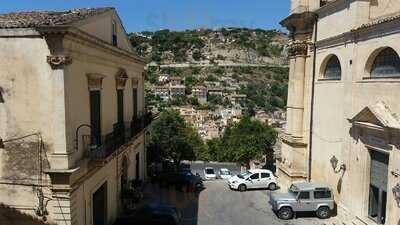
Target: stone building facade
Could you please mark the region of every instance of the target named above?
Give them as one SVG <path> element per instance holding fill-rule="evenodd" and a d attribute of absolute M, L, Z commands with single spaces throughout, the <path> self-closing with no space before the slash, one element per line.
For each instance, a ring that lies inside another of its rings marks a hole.
<path fill-rule="evenodd" d="M 400 105 L 398 101 L 400 94 L 400 43 L 400 1 L 388 0 L 363 1 L 359 0 L 349 1 L 292 0 L 292 7 L 290 15 L 280 23 L 290 31 L 291 41 L 288 47 L 290 63 L 289 82 L 289 93 L 287 107 L 287 124 L 285 133 L 282 138 L 282 157 L 278 162 L 278 174 L 284 187 L 297 180 L 310 180 L 329 184 L 334 190 L 338 213 L 340 219 L 351 224 L 379 224 L 400 225 L 400 219 L 400 140 Z"/>
<path fill-rule="evenodd" d="M 146 122 L 144 107 L 144 82 L 143 73 L 145 62 L 135 55 L 119 17 L 113 8 L 98 8 L 94 9 L 78 9 L 60 12 L 39 12 L 13 13 L 0 15 L 0 120 L 0 202 L 57 224 L 92 225 L 100 225 L 111 224 L 122 210 L 121 192 L 132 179 L 145 179 L 145 167 L 144 134 Z"/>

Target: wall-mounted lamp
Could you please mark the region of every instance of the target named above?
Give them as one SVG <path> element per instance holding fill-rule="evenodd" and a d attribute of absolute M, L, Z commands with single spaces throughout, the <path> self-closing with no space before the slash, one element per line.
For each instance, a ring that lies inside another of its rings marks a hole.
<path fill-rule="evenodd" d="M 400 183 L 398 183 L 394 188 L 393 186 L 392 192 L 393 190 L 394 199 L 396 200 L 397 204 L 397 205 L 400 209 Z"/>
<path fill-rule="evenodd" d="M 397 169 L 392 171 L 391 170 L 392 175 L 396 177 L 400 177 L 400 173 L 399 169 Z"/>
<path fill-rule="evenodd" d="M 340 173 L 341 171 L 345 172 L 346 170 L 346 166 L 343 162 L 340 166 L 338 170 L 337 169 L 339 161 L 338 160 L 335 156 L 332 156 L 330 160 L 331 165 L 335 173 Z"/>

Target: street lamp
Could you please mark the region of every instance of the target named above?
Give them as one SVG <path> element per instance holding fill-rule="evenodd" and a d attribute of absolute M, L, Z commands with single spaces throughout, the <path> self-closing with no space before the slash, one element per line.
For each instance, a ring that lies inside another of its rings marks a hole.
<path fill-rule="evenodd" d="M 334 156 L 332 156 L 330 160 L 331 165 L 335 173 L 339 173 L 341 171 L 345 172 L 346 170 L 346 166 L 343 162 L 340 166 L 338 171 L 337 169 L 338 163 L 339 162 L 337 158 Z"/>

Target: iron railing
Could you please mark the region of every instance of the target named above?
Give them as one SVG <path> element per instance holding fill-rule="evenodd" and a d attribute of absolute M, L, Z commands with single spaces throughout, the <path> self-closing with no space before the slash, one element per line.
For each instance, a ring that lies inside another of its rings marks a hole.
<path fill-rule="evenodd" d="M 117 150 L 123 145 L 129 142 L 145 129 L 152 121 L 154 117 L 150 114 L 144 114 L 146 115 L 137 118 L 133 118 L 131 122 L 117 123 L 113 125 L 113 132 L 106 135 L 97 136 L 85 135 L 82 136 L 85 156 L 92 160 L 98 160 L 105 159 Z"/>

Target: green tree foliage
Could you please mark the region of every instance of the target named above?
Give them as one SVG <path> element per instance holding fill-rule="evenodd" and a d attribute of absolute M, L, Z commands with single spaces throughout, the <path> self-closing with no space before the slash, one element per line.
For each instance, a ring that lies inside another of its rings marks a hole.
<path fill-rule="evenodd" d="M 263 123 L 259 121 L 255 120 L 251 120 L 251 118 L 245 115 L 238 123 L 234 123 L 229 125 L 226 129 L 224 134 L 221 140 L 221 150 L 224 152 L 217 154 L 222 156 L 229 161 L 239 162 L 249 167 L 249 162 L 253 159 L 258 158 L 263 155 L 273 155 L 273 146 L 275 145 L 277 137 L 277 133 L 274 129 Z"/>
<path fill-rule="evenodd" d="M 198 50 L 194 50 L 192 56 L 194 60 L 199 61 L 202 59 L 202 55 L 200 51 Z"/>
<path fill-rule="evenodd" d="M 180 116 L 178 111 L 170 109 L 161 113 L 160 117 L 154 124 L 148 147 L 152 158 L 157 160 L 172 159 L 177 169 L 178 169 L 182 160 L 193 160 L 206 152 L 206 147 L 194 128 L 185 122 L 183 118 Z"/>
<path fill-rule="evenodd" d="M 199 81 L 195 76 L 191 75 L 187 76 L 185 78 L 185 84 L 188 86 L 192 86 L 196 85 Z"/>
<path fill-rule="evenodd" d="M 207 98 L 208 103 L 211 105 L 215 106 L 219 105 L 223 105 L 224 101 L 223 97 L 221 95 L 213 94 L 209 94 Z"/>
<path fill-rule="evenodd" d="M 208 81 L 213 82 L 218 81 L 218 78 L 213 75 L 209 74 L 209 76 L 208 74 L 205 80 Z"/>

